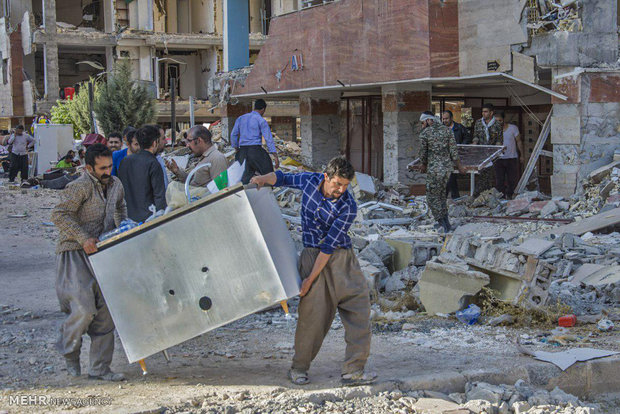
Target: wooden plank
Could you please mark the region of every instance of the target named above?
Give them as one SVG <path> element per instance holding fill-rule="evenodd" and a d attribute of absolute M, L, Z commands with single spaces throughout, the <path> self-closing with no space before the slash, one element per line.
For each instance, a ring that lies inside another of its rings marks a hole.
<path fill-rule="evenodd" d="M 581 220 L 573 223 L 548 230 L 539 235 L 544 236 L 552 234 L 559 235 L 567 233 L 574 234 L 580 236 L 588 232 L 593 232 L 614 225 L 620 224 L 620 208 L 616 208 Z"/>
<path fill-rule="evenodd" d="M 535 167 L 539 157 L 542 151 L 550 132 L 551 123 L 552 109 L 548 115 L 542 128 L 534 149 L 529 159 L 526 167 L 524 172 L 519 181 L 515 190 L 515 194 L 519 194 L 524 190 Z"/>

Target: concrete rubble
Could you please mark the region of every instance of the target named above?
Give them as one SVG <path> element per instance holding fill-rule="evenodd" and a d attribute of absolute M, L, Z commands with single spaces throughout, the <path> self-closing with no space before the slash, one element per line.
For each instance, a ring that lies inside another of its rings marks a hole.
<path fill-rule="evenodd" d="M 437 232 L 423 197 L 409 195 L 405 186 L 386 187 L 379 181 L 359 172 L 352 184 L 352 191 L 358 200 L 358 216 L 350 231 L 354 247 L 371 291 L 374 318 L 401 319 L 413 312 L 444 315 L 451 314 L 478 300 L 483 287 L 497 295 L 497 299 L 517 308 L 533 309 L 546 314 L 548 307 L 565 310 L 594 323 L 602 319 L 601 313 L 620 305 L 620 232 L 551 235 L 550 229 L 588 218 L 620 205 L 619 163 L 615 162 L 592 172 L 584 185 L 585 193 L 567 199 L 558 197 L 552 198 L 537 191 L 524 192 L 508 202 L 493 188 L 474 198 L 465 196 L 449 203 L 450 214 L 456 231 L 447 235 Z M 302 249 L 300 221 L 297 217 L 301 195 L 298 190 L 274 190 L 298 248 Z M 515 322 L 515 316 L 507 314 L 481 318 L 491 326 L 509 325 Z M 305 170 L 304 166 L 290 166 L 291 171 Z"/>

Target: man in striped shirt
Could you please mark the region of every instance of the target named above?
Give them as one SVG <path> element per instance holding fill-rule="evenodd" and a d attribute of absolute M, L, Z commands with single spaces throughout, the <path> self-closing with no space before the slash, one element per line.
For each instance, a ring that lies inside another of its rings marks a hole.
<path fill-rule="evenodd" d="M 303 281 L 301 285 L 297 327 L 295 337 L 295 353 L 289 377 L 297 386 L 309 383 L 307 372 L 312 361 L 316 356 L 338 310 L 345 330 L 345 340 L 347 344 L 341 378 L 343 383 L 349 385 L 369 384 L 376 379 L 376 375 L 363 372 L 369 354 L 371 337 L 370 322 L 370 300 L 368 286 L 352 247 L 351 240 L 347 233 L 357 214 L 357 204 L 347 188 L 355 173 L 351 164 L 344 157 L 336 157 L 329 162 L 324 173 L 285 174 L 280 171 L 252 178 L 251 182 L 260 187 L 264 185 L 283 186 L 302 190 L 301 216 L 304 248 L 300 258 L 300 273 Z"/>

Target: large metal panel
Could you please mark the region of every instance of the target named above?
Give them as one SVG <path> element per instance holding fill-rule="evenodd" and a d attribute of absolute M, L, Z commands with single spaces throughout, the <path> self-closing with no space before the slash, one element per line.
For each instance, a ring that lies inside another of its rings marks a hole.
<path fill-rule="evenodd" d="M 148 224 L 101 244 L 99 252 L 90 256 L 92 266 L 115 323 L 129 361 L 134 362 L 218 327 L 298 294 L 300 285 L 295 248 L 270 189 L 244 189 L 238 186 L 196 202 Z"/>

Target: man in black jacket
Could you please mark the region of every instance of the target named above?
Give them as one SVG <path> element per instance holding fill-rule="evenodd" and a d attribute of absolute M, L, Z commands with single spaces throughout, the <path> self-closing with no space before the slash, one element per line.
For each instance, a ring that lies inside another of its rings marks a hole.
<path fill-rule="evenodd" d="M 442 123 L 453 132 L 457 144 L 471 144 L 471 135 L 468 129 L 460 123 L 454 122 L 453 117 L 453 113 L 449 110 L 442 111 Z M 457 174 L 452 173 L 447 184 L 446 194 L 451 193 L 452 200 L 460 197 L 457 181 Z"/>
<path fill-rule="evenodd" d="M 158 128 L 148 124 L 137 131 L 136 136 L 141 149 L 135 154 L 127 156 L 120 165 L 118 175 L 124 187 L 128 213 L 128 217 L 137 222 L 144 222 L 152 213 L 148 206 L 155 205 L 157 211 L 166 209 L 165 190 L 163 171 L 156 157 L 159 149 L 160 134 Z"/>

